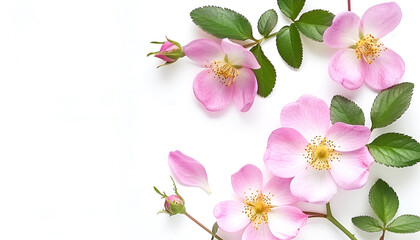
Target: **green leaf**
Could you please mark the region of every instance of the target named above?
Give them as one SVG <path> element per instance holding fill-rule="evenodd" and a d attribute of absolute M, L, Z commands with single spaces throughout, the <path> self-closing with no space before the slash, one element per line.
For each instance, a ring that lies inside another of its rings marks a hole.
<path fill-rule="evenodd" d="M 212 236 L 211 240 L 214 240 L 215 236 L 217 235 L 218 229 L 219 228 L 217 222 L 215 222 L 212 228 Z"/>
<path fill-rule="evenodd" d="M 326 29 L 331 26 L 333 20 L 335 16 L 328 11 L 324 10 L 313 10 L 303 14 L 295 23 L 300 32 L 301 32 L 307 37 L 311 39 L 319 42 L 323 42 L 323 34 Z"/>
<path fill-rule="evenodd" d="M 372 129 L 384 127 L 390 124 L 395 121 L 402 116 L 402 115 L 409 107 L 413 91 L 414 85 L 413 83 L 409 83 L 401 83 L 380 92 L 375 99 L 371 111 Z"/>
<path fill-rule="evenodd" d="M 386 224 L 394 217 L 398 209 L 399 205 L 399 201 L 396 193 L 386 182 L 380 179 L 371 187 L 369 194 L 369 201 L 372 208 L 381 221 Z"/>
<path fill-rule="evenodd" d="M 212 6 L 206 6 L 200 8 L 194 9 L 190 14 L 191 17 L 194 23 L 199 26 L 203 30 L 219 38 L 228 38 L 232 39 L 241 40 L 254 39 L 252 33 L 252 29 L 251 25 L 247 19 L 242 15 L 230 9 Z"/>
<path fill-rule="evenodd" d="M 294 23 L 289 26 L 285 26 L 281 28 L 276 38 L 276 43 L 278 51 L 280 55 L 287 64 L 294 68 L 299 68 L 301 65 L 303 57 L 303 51 L 301 39 L 298 31 Z"/>
<path fill-rule="evenodd" d="M 295 20 L 298 15 L 301 11 L 305 3 L 305 0 L 277 0 L 278 5 L 280 9 L 286 16 L 292 20 Z"/>
<path fill-rule="evenodd" d="M 276 79 L 276 73 L 275 69 L 273 65 L 270 61 L 264 54 L 260 45 L 259 44 L 250 49 L 250 50 L 254 55 L 261 67 L 258 69 L 253 70 L 255 75 L 257 79 L 258 87 L 258 94 L 263 97 L 267 97 L 272 91 L 275 85 Z"/>
<path fill-rule="evenodd" d="M 263 13 L 259 19 L 258 24 L 258 29 L 259 33 L 265 37 L 267 37 L 271 32 L 277 24 L 278 20 L 278 16 L 274 9 L 270 9 Z"/>
<path fill-rule="evenodd" d="M 342 96 L 337 95 L 332 98 L 330 109 L 331 120 L 332 124 L 336 123 L 337 122 L 342 122 L 347 124 L 356 125 L 364 125 L 365 123 L 365 119 L 364 114 L 362 110 L 357 104 L 350 100 Z"/>
<path fill-rule="evenodd" d="M 378 220 L 372 217 L 368 216 L 359 216 L 352 218 L 352 220 L 353 224 L 362 230 L 368 232 L 378 232 L 383 230 L 383 228 Z"/>
<path fill-rule="evenodd" d="M 378 137 L 371 143 L 367 145 L 370 152 L 376 162 L 383 164 L 387 166 L 398 167 L 405 167 L 414 165 L 420 161 L 420 144 L 415 140 L 410 137 L 403 134 L 395 133 L 387 133 Z"/>
<path fill-rule="evenodd" d="M 420 217 L 413 215 L 403 215 L 398 217 L 386 227 L 387 230 L 396 233 L 412 233 L 420 231 Z"/>

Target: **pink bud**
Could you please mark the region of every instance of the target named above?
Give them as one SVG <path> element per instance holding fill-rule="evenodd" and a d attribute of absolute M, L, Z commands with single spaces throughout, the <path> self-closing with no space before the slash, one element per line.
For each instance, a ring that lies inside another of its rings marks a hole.
<path fill-rule="evenodd" d="M 157 57 L 167 62 L 172 62 L 178 59 L 172 59 L 165 55 L 166 54 L 180 49 L 178 46 L 173 43 L 169 41 L 165 41 L 167 42 L 164 42 L 160 49 L 159 53 L 158 53 L 154 56 Z"/>
<path fill-rule="evenodd" d="M 172 196 L 167 197 L 165 201 L 164 206 L 165 210 L 172 214 L 177 214 L 180 209 L 185 209 L 184 204 L 182 200 L 179 196 L 175 195 L 170 195 Z"/>
<path fill-rule="evenodd" d="M 194 159 L 186 155 L 179 151 L 170 152 L 168 159 L 169 166 L 174 176 L 179 183 L 188 186 L 199 187 L 206 191 L 206 192 L 210 194 L 210 190 L 206 171 L 203 165 Z"/>

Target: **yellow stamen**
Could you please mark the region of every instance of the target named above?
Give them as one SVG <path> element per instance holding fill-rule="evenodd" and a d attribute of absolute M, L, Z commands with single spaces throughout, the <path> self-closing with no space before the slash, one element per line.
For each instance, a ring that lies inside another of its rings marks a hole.
<path fill-rule="evenodd" d="M 388 49 L 384 47 L 383 43 L 379 42 L 379 39 L 374 38 L 371 34 L 366 34 L 363 38 L 356 42 L 356 46 L 355 50 L 357 55 L 357 59 L 361 59 L 361 58 L 369 64 L 371 64 L 373 60 L 380 56 L 380 52 Z"/>
<path fill-rule="evenodd" d="M 274 196 L 274 195 L 270 193 L 267 195 L 262 193 L 257 190 L 256 193 L 252 192 L 249 194 L 243 193 L 247 195 L 244 201 L 245 207 L 244 205 L 244 210 L 242 212 L 248 216 L 248 217 L 252 222 L 255 229 L 258 229 L 259 225 L 263 223 L 265 224 L 268 223 L 268 214 L 273 206 L 271 204 L 271 200 Z"/>
<path fill-rule="evenodd" d="M 334 160 L 339 160 L 338 156 L 342 154 L 336 151 L 338 147 L 334 144 L 332 140 L 328 140 L 326 137 L 322 138 L 321 136 L 316 136 L 306 147 L 303 155 L 309 164 L 313 167 L 318 170 L 325 170 L 323 169 L 329 170 L 331 169 L 330 162 Z"/>
<path fill-rule="evenodd" d="M 227 86 L 229 86 L 234 82 L 236 78 L 239 74 L 239 71 L 232 65 L 231 64 L 224 61 L 214 61 L 210 66 L 211 69 L 215 76 L 215 78 L 217 77 L 221 83 Z"/>

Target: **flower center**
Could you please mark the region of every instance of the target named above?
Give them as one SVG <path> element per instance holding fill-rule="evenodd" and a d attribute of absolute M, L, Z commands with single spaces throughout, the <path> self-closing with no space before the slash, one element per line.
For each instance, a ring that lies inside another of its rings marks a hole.
<path fill-rule="evenodd" d="M 356 46 L 355 50 L 357 55 L 357 59 L 359 59 L 363 58 L 363 60 L 369 64 L 379 56 L 381 51 L 384 51 L 388 48 L 384 47 L 383 43 L 379 42 L 379 39 L 374 38 L 371 34 L 368 34 L 364 36 L 364 38 L 356 42 Z"/>
<path fill-rule="evenodd" d="M 256 194 L 252 193 L 248 196 L 246 198 L 244 201 L 245 207 L 244 205 L 244 210 L 242 212 L 248 216 L 248 217 L 252 222 L 255 229 L 258 229 L 259 225 L 263 223 L 268 223 L 268 214 L 273 206 L 271 204 L 271 198 L 275 196 L 270 193 L 268 194 L 270 195 L 266 195 L 256 190 Z"/>
<path fill-rule="evenodd" d="M 216 77 L 218 78 L 221 83 L 227 86 L 229 86 L 234 82 L 236 78 L 239 74 L 239 71 L 232 65 L 231 64 L 224 61 L 214 61 L 210 66 L 211 69 L 215 76 Z"/>
<path fill-rule="evenodd" d="M 339 160 L 338 156 L 342 154 L 336 151 L 338 147 L 334 144 L 332 140 L 328 140 L 326 137 L 322 138 L 321 136 L 316 136 L 306 147 L 303 155 L 308 163 L 313 167 L 318 170 L 324 170 L 322 169 L 331 170 L 330 162 L 334 160 Z"/>

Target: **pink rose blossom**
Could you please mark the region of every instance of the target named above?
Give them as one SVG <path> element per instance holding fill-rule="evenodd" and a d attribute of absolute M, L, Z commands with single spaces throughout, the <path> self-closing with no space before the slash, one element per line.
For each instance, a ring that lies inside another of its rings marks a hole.
<path fill-rule="evenodd" d="M 242 238 L 242 240 L 286 240 L 294 238 L 297 234 L 299 230 L 306 222 L 308 217 L 299 209 L 289 205 L 296 202 L 296 198 L 290 193 L 290 180 L 273 177 L 263 186 L 263 176 L 261 171 L 256 166 L 248 164 L 243 167 L 236 173 L 232 175 L 231 179 L 233 189 L 239 198 L 239 200 L 221 202 L 215 206 L 214 212 L 219 228 L 226 232 L 237 232 L 245 228 Z"/>
<path fill-rule="evenodd" d="M 358 88 L 365 82 L 372 88 L 378 90 L 382 90 L 392 86 L 399 82 L 404 75 L 405 67 L 403 59 L 396 53 L 390 49 L 385 47 L 380 39 L 392 31 L 400 22 L 402 15 L 401 10 L 395 2 L 390 2 L 373 6 L 366 11 L 361 19 L 353 12 L 345 12 L 337 15 L 334 19 L 332 26 L 326 30 L 323 36 L 324 42 L 329 46 L 335 48 L 342 48 L 332 58 L 329 65 L 329 73 L 332 79 L 342 84 L 345 88 L 353 90 Z"/>
<path fill-rule="evenodd" d="M 208 111 L 218 111 L 224 109 L 232 100 L 242 112 L 248 111 L 252 105 L 254 101 L 258 87 L 255 75 L 251 69 L 258 69 L 260 66 L 252 53 L 247 50 L 240 45 L 233 43 L 227 39 L 223 39 L 221 44 L 215 42 L 207 39 L 199 39 L 194 41 L 183 47 L 185 55 L 199 64 L 206 68 L 195 77 L 193 87 L 194 93 L 196 97 L 204 106 Z"/>
<path fill-rule="evenodd" d="M 369 174 L 369 167 L 374 161 L 366 146 L 371 134 L 369 128 L 361 125 L 350 125 L 339 122 L 331 126 L 330 119 L 330 109 L 324 101 L 309 95 L 305 95 L 299 98 L 297 102 L 286 105 L 281 112 L 281 121 L 282 127 L 272 132 L 269 138 L 264 158 L 265 165 L 274 175 L 284 178 L 294 178 L 291 182 L 291 192 L 302 201 L 321 203 L 329 202 L 336 193 L 337 185 L 346 190 L 361 188 L 366 184 Z"/>
<path fill-rule="evenodd" d="M 209 187 L 207 174 L 205 168 L 201 163 L 194 159 L 186 155 L 179 151 L 174 151 L 169 153 L 168 160 L 169 166 L 176 180 L 180 183 L 187 186 L 199 187 L 206 191 L 209 195 L 211 192 Z"/>

